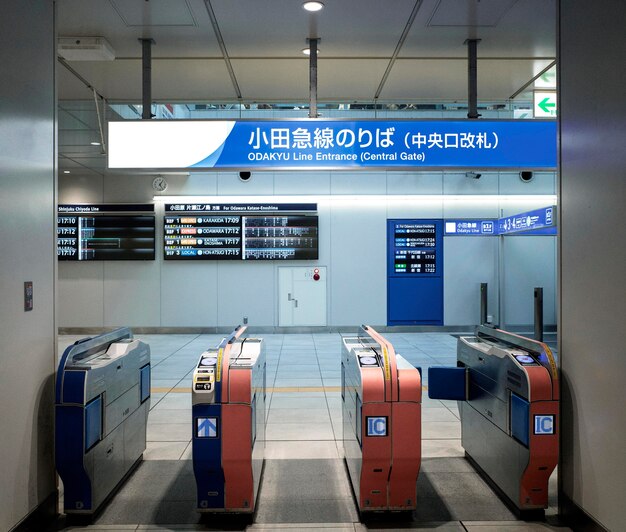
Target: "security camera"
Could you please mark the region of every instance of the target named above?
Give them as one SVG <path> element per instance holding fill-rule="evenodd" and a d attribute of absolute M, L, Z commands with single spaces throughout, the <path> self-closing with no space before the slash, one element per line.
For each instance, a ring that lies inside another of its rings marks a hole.
<path fill-rule="evenodd" d="M 251 179 L 251 172 L 247 171 L 243 171 L 239 172 L 239 178 L 240 180 L 245 182 Z"/>
<path fill-rule="evenodd" d="M 532 181 L 533 177 L 533 172 L 531 171 L 521 171 L 519 174 L 520 179 L 524 182 L 528 182 Z"/>
<path fill-rule="evenodd" d="M 482 175 L 482 174 L 475 172 L 466 172 L 465 175 L 468 178 L 470 178 L 478 180 Z"/>

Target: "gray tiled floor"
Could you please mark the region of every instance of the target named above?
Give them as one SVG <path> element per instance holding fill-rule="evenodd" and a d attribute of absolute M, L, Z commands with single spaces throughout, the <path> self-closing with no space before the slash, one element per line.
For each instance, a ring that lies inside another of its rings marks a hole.
<path fill-rule="evenodd" d="M 340 438 L 341 423 L 340 368 L 341 338 L 339 334 L 263 334 L 266 349 L 268 396 L 266 462 L 254 525 L 233 528 L 253 530 L 316 530 L 331 531 L 394 530 L 394 522 L 360 522 L 343 462 Z M 217 345 L 222 335 L 136 335 L 150 345 L 152 357 L 152 391 L 147 444 L 144 461 L 87 530 L 175 530 L 222 529 L 220 523 L 201 522 L 195 508 L 195 486 L 191 464 L 191 405 L 190 386 L 191 372 L 202 350 Z M 465 460 L 460 441 L 460 421 L 456 402 L 431 400 L 424 391 L 422 407 L 422 466 L 418 482 L 419 506 L 410 521 L 397 523 L 398 529 L 487 531 L 534 531 L 550 529 L 547 524 L 518 521 Z M 421 366 L 426 386 L 428 367 L 456 363 L 456 338 L 446 333 L 392 333 L 385 336 L 394 344 L 395 350 L 415 366 Z M 64 336 L 59 338 L 60 351 L 80 337 Z M 547 515 L 555 515 L 552 507 Z"/>

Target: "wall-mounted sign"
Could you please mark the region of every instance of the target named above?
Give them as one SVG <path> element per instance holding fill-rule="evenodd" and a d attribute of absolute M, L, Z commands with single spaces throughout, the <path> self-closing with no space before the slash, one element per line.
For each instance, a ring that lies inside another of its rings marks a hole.
<path fill-rule="evenodd" d="M 291 170 L 363 168 L 391 169 L 440 168 L 494 168 L 556 169 L 556 122 L 528 120 L 367 120 L 359 121 L 304 119 L 300 120 L 235 121 L 204 120 L 133 120 L 109 122 L 108 168 L 168 170 L 246 169 Z"/>
<path fill-rule="evenodd" d="M 514 233 L 544 230 L 550 228 L 556 229 L 556 206 L 551 206 L 545 208 L 539 209 L 502 218 L 498 220 L 498 234 L 503 235 Z M 543 234 L 550 234 L 545 232 Z"/>
<path fill-rule="evenodd" d="M 518 233 L 529 235 L 556 235 L 556 206 L 547 207 L 498 219 L 479 220 L 473 219 L 454 220 L 446 219 L 444 225 L 444 236 L 494 236 Z"/>
<path fill-rule="evenodd" d="M 555 118 L 557 114 L 557 95 L 556 90 L 548 91 L 534 91 L 534 99 L 533 97 L 534 105 L 533 107 L 534 111 L 534 116 L 537 118 Z"/>
<path fill-rule="evenodd" d="M 164 259 L 169 260 L 316 260 L 318 256 L 318 217 L 313 215 L 276 213 L 269 207 L 289 206 L 288 211 L 301 210 L 306 211 L 315 210 L 316 204 L 249 205 L 243 204 L 166 204 L 164 220 Z M 256 215 L 246 214 L 255 211 Z"/>
<path fill-rule="evenodd" d="M 154 204 L 130 204 L 120 203 L 118 204 L 58 204 L 58 213 L 87 213 L 120 212 L 145 212 L 154 213 Z"/>
<path fill-rule="evenodd" d="M 445 220 L 444 227 L 444 236 L 493 236 L 497 234 L 497 220 L 487 220 L 465 219 L 463 220 Z"/>
<path fill-rule="evenodd" d="M 443 325 L 443 220 L 411 219 L 387 219 L 387 325 Z"/>
<path fill-rule="evenodd" d="M 62 204 L 58 206 L 57 229 L 57 255 L 59 260 L 68 261 L 103 260 L 155 260 L 155 220 L 153 204 Z M 141 215 L 137 213 L 152 213 L 147 215 Z"/>
<path fill-rule="evenodd" d="M 165 204 L 165 211 L 170 212 L 184 211 L 189 212 L 288 212 L 317 211 L 317 203 L 291 203 L 269 204 L 228 204 L 184 203 L 182 204 Z"/>

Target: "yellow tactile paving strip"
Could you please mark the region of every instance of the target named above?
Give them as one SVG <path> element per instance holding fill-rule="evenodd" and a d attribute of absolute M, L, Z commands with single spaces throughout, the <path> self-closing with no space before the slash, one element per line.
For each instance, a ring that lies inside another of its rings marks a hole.
<path fill-rule="evenodd" d="M 329 386 L 327 387 L 282 387 L 268 388 L 267 393 L 308 393 L 317 392 L 321 393 L 326 392 L 340 392 L 342 387 L 336 386 Z M 191 388 L 187 387 L 179 388 L 157 387 L 151 388 L 151 393 L 191 393 Z M 422 390 L 427 390 L 427 386 L 422 386 Z"/>
<path fill-rule="evenodd" d="M 340 392 L 342 387 L 336 386 L 329 386 L 327 387 L 283 387 L 267 388 L 267 393 L 294 392 L 307 393 L 316 392 Z M 181 388 L 153 387 L 151 389 L 151 393 L 191 393 L 191 388 L 187 387 Z"/>

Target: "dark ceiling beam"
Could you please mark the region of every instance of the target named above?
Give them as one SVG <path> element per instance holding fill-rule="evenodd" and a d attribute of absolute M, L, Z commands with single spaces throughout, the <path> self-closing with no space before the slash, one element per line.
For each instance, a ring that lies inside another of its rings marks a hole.
<path fill-rule="evenodd" d="M 556 65 L 556 60 L 553 61 L 525 84 L 521 87 L 508 98 L 511 100 L 515 98 L 524 91 L 540 77 Z"/>
<path fill-rule="evenodd" d="M 217 40 L 224 60 L 237 97 L 240 101 L 242 97 L 240 88 L 237 81 L 225 43 L 220 30 L 219 25 L 210 0 L 204 0 L 204 4 L 209 17 Z"/>
<path fill-rule="evenodd" d="M 62 65 L 73 75 L 80 81 L 91 91 L 95 91 L 98 97 L 105 100 L 107 99 L 88 81 L 83 77 L 73 68 L 60 56 L 57 57 L 58 62 Z"/>
<path fill-rule="evenodd" d="M 375 101 L 379 98 L 382 91 L 395 62 L 412 26 L 419 10 L 424 0 L 416 0 L 415 4 L 394 51 L 374 96 Z"/>

